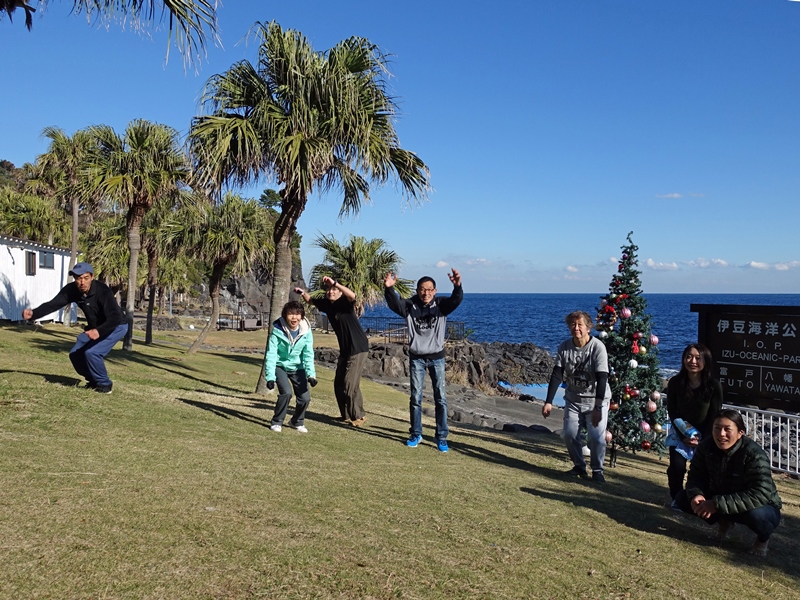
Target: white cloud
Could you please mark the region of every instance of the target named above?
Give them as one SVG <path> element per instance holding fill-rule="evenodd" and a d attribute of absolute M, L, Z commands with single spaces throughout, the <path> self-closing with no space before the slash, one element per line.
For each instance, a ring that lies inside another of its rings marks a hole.
<path fill-rule="evenodd" d="M 704 268 L 710 268 L 717 267 L 721 268 L 728 267 L 729 263 L 723 259 L 714 258 L 710 259 L 706 259 L 701 257 L 693 260 L 683 261 L 683 265 L 684 264 L 691 267 Z"/>
<path fill-rule="evenodd" d="M 656 262 L 649 258 L 643 263 L 649 268 L 655 270 L 666 271 L 670 271 L 679 270 L 679 266 L 676 262 L 664 263 Z"/>
<path fill-rule="evenodd" d="M 666 199 L 678 199 L 684 197 L 683 194 L 677 193 L 671 193 L 669 194 L 657 194 L 656 196 L 657 198 Z"/>
<path fill-rule="evenodd" d="M 751 268 L 761 270 L 770 270 L 770 264 L 768 263 L 756 261 L 750 261 L 744 266 Z"/>
<path fill-rule="evenodd" d="M 445 268 L 449 266 L 449 264 L 445 261 L 438 261 L 435 266 L 438 268 Z"/>
<path fill-rule="evenodd" d="M 487 266 L 491 264 L 490 260 L 483 258 L 478 258 L 467 260 L 466 264 L 469 266 Z"/>
<path fill-rule="evenodd" d="M 566 268 L 567 271 L 573 273 L 578 272 L 579 270 L 578 268 L 571 265 L 568 265 Z"/>

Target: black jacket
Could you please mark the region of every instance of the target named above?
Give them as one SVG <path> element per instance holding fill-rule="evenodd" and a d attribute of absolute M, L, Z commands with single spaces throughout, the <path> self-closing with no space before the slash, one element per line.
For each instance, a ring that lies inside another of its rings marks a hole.
<path fill-rule="evenodd" d="M 701 494 L 708 499 L 714 499 L 718 511 L 722 514 L 740 514 L 770 504 L 780 509 L 782 504 L 772 477 L 769 460 L 763 449 L 749 437 L 744 436 L 728 451 L 719 450 L 711 436 L 702 441 L 698 447 L 691 462 L 686 488 L 686 492 L 689 499 Z"/>
<path fill-rule="evenodd" d="M 89 292 L 84 296 L 74 282 L 70 283 L 63 287 L 53 299 L 34 309 L 32 318 L 35 320 L 43 317 L 64 307 L 73 302 L 77 304 L 84 314 L 87 322 L 86 330 L 97 329 L 101 339 L 107 336 L 119 325 L 123 323 L 124 319 L 123 313 L 113 294 L 112 290 L 105 284 L 93 279 Z"/>

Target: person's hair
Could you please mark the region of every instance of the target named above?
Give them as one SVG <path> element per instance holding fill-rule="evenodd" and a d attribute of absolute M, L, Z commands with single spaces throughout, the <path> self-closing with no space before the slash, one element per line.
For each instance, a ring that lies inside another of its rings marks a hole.
<path fill-rule="evenodd" d="M 578 310 L 570 313 L 565 317 L 565 322 L 569 327 L 575 320 L 582 319 L 590 329 L 593 325 L 593 319 L 587 312 Z"/>
<path fill-rule="evenodd" d="M 738 430 L 746 434 L 746 426 L 744 420 L 742 416 L 738 411 L 731 409 L 723 409 L 715 415 L 714 421 L 715 421 L 721 418 L 726 418 L 733 422 L 736 426 Z"/>
<path fill-rule="evenodd" d="M 423 276 L 418 280 L 417 284 L 416 289 L 420 289 L 421 285 L 427 282 L 433 283 L 432 284 L 435 290 L 436 284 L 435 280 L 431 277 L 427 276 Z"/>
<path fill-rule="evenodd" d="M 691 397 L 694 393 L 698 392 L 704 395 L 712 393 L 714 379 L 712 375 L 714 368 L 713 358 L 710 351 L 705 345 L 697 343 L 692 343 L 685 348 L 681 356 L 681 367 L 677 376 L 680 384 L 680 388 L 686 397 Z M 692 349 L 696 349 L 704 363 L 704 366 L 700 374 L 700 387 L 696 390 L 692 390 L 686 366 L 686 358 Z"/>
<path fill-rule="evenodd" d="M 300 302 L 296 301 L 288 301 L 284 306 L 281 315 L 285 320 L 288 314 L 295 314 L 299 313 L 302 319 L 305 317 L 305 310 L 303 306 Z"/>

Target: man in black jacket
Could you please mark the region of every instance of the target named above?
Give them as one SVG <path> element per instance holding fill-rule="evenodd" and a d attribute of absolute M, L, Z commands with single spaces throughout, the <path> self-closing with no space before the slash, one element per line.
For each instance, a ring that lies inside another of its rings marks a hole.
<path fill-rule="evenodd" d="M 101 393 L 110 394 L 112 390 L 112 382 L 109 378 L 105 367 L 104 358 L 117 342 L 123 338 L 127 331 L 127 325 L 124 321 L 123 313 L 110 288 L 102 282 L 95 281 L 92 267 L 88 263 L 80 262 L 75 265 L 69 273 L 75 281 L 64 286 L 54 298 L 34 309 L 24 308 L 22 315 L 25 320 L 40 319 L 74 302 L 82 311 L 86 317 L 87 325 L 84 332 L 79 335 L 69 355 L 76 372 L 87 380 L 87 387 Z"/>

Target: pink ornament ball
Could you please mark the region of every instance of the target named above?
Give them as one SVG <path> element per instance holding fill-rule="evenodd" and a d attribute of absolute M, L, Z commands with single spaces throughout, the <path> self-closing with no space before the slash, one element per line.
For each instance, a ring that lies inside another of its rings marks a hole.
<path fill-rule="evenodd" d="M 656 403 L 652 400 L 648 400 L 646 404 L 646 408 L 647 412 L 652 413 L 656 411 L 658 407 Z"/>
<path fill-rule="evenodd" d="M 630 309 L 626 307 L 621 310 L 620 315 L 623 319 L 627 319 L 631 317 L 632 313 Z"/>
<path fill-rule="evenodd" d="M 655 402 L 658 402 L 661 398 L 661 393 L 658 391 L 653 391 L 650 396 L 650 399 Z"/>
<path fill-rule="evenodd" d="M 613 436 L 611 432 L 610 431 L 606 431 L 605 435 L 605 439 L 607 443 L 611 443 Z"/>
<path fill-rule="evenodd" d="M 649 433 L 651 428 L 649 423 L 646 421 L 641 421 L 640 426 L 641 430 L 645 433 Z"/>
<path fill-rule="evenodd" d="M 659 338 L 655 335 L 651 335 L 650 338 L 650 345 L 653 346 L 657 346 L 659 342 Z"/>

